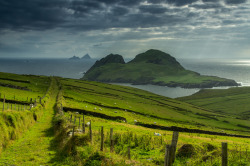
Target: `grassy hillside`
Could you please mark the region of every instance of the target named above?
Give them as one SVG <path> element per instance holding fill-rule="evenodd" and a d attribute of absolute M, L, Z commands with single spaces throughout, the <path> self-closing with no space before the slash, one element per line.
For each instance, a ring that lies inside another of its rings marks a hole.
<path fill-rule="evenodd" d="M 191 96 L 179 98 L 180 101 L 184 101 L 210 110 L 210 111 L 225 115 L 228 115 L 233 117 L 237 119 L 243 119 L 247 120 L 249 125 L 247 125 L 249 128 L 250 122 L 250 113 L 249 109 L 250 105 L 249 99 L 250 95 L 250 87 L 236 87 L 238 88 L 222 89 L 204 89 L 195 94 L 191 95 Z"/>
<path fill-rule="evenodd" d="M 0 116 L 0 129 L 1 133 L 0 138 L 0 153 L 10 144 L 15 140 L 21 137 L 25 131 L 34 125 L 37 120 L 39 120 L 43 113 L 43 108 L 46 104 L 49 97 L 49 87 L 51 81 L 49 77 L 36 76 L 26 75 L 19 75 L 7 73 L 0 73 L 0 111 L 1 109 Z M 31 110 L 30 104 L 34 104 Z M 40 96 L 41 98 L 41 105 L 40 102 Z"/>
<path fill-rule="evenodd" d="M 238 126 L 250 125 L 248 121 L 236 119 L 226 115 L 223 115 L 211 112 L 183 102 L 161 96 L 138 89 L 114 85 L 105 84 L 88 81 L 70 80 L 65 79 L 61 81 L 64 89 L 64 107 L 75 109 L 74 108 L 82 109 L 91 112 L 95 112 L 102 113 L 109 116 L 120 116 L 125 118 L 128 123 L 132 124 L 135 121 L 150 124 L 154 124 L 154 122 L 162 126 L 174 126 L 217 131 L 224 130 L 229 130 L 247 131 L 246 129 Z"/>
<path fill-rule="evenodd" d="M 196 88 L 204 87 L 225 86 L 237 86 L 236 82 L 232 80 L 217 77 L 213 76 L 203 76 L 198 73 L 184 69 L 176 59 L 168 54 L 158 50 L 151 49 L 143 53 L 137 55 L 133 60 L 126 64 L 124 62 L 123 58 L 119 55 L 109 55 L 101 60 L 96 62 L 86 73 L 82 79 L 104 82 L 118 82 L 122 83 L 145 84 L 152 84 L 173 87 Z"/>
<path fill-rule="evenodd" d="M 20 105 L 29 105 L 31 100 L 25 101 L 31 98 L 40 98 L 37 96 L 45 96 L 42 100 L 42 104 L 31 110 L 23 110 L 8 109 L 0 112 L 0 124 L 1 130 L 5 131 L 6 135 L 1 135 L 0 142 L 4 147 L 1 155 L 0 152 L 0 164 L 37 165 L 93 165 L 97 166 L 102 165 L 164 165 L 165 145 L 171 143 L 172 133 L 176 130 L 180 132 L 177 148 L 175 165 L 182 165 L 188 163 L 188 165 L 220 165 L 221 142 L 228 142 L 229 146 L 229 162 L 238 165 L 244 165 L 250 161 L 248 156 L 250 148 L 250 139 L 241 137 L 249 136 L 249 120 L 238 119 L 232 118 L 231 115 L 224 115 L 180 101 L 151 93 L 138 89 L 89 81 L 80 80 L 38 76 L 15 75 L 13 74 L 1 73 L 0 77 L 10 86 L 2 85 L 1 96 L 6 95 L 6 102 L 16 102 L 20 101 Z M 101 127 L 104 127 L 104 149 L 100 152 L 101 138 Z M 91 122 L 92 132 L 92 141 L 90 138 L 90 129 L 87 122 Z M 128 147 L 130 147 L 131 153 L 131 160 L 127 156 Z M 113 140 L 114 148 L 113 152 L 110 152 L 111 140 Z M 113 138 L 110 137 L 110 128 L 113 128 Z M 37 124 L 35 117 L 42 118 Z M 20 133 L 17 137 L 13 137 L 15 132 Z M 184 150 L 188 145 L 189 151 Z M 26 134 L 27 128 L 31 129 Z M 15 99 L 11 96 L 15 93 Z M 23 87 L 28 89 L 19 89 Z M 83 124 L 83 115 L 85 120 Z M 83 125 L 85 130 L 83 134 Z M 159 133 L 158 136 L 153 133 Z"/>

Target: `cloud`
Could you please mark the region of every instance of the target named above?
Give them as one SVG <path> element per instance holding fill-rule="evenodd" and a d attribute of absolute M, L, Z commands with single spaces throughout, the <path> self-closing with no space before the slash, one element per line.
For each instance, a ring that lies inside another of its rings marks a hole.
<path fill-rule="evenodd" d="M 173 4 L 177 6 L 182 6 L 186 5 L 191 4 L 198 1 L 199 0 L 167 0 L 168 3 Z"/>
<path fill-rule="evenodd" d="M 209 41 L 215 42 L 216 40 L 221 41 L 244 41 L 243 44 L 249 42 L 248 36 L 249 32 L 250 20 L 249 12 L 250 8 L 249 1 L 245 0 L 52 0 L 48 1 L 42 0 L 0 0 L 0 43 L 1 41 L 0 51 L 9 52 L 23 48 L 27 49 L 31 49 L 30 44 L 36 52 L 46 50 L 52 54 L 54 50 L 63 50 L 62 54 L 71 53 L 73 48 L 77 50 L 86 49 L 110 50 L 109 48 L 120 44 L 119 49 L 123 44 L 129 46 L 138 45 L 144 48 L 149 44 L 162 43 L 161 46 L 165 45 L 164 43 L 170 44 L 170 41 L 183 42 L 189 41 L 199 43 L 207 43 L 207 38 L 211 38 Z M 130 50 L 130 48 L 125 47 L 121 50 Z M 129 44 L 124 44 L 127 42 L 132 42 Z M 103 43 L 99 46 L 97 43 Z"/>
<path fill-rule="evenodd" d="M 165 13 L 168 9 L 160 5 L 141 5 L 143 6 L 139 6 L 140 11 L 144 13 L 157 14 L 161 14 Z"/>
<path fill-rule="evenodd" d="M 246 0 L 225 0 L 225 3 L 230 4 L 237 4 L 246 3 L 248 1 Z"/>

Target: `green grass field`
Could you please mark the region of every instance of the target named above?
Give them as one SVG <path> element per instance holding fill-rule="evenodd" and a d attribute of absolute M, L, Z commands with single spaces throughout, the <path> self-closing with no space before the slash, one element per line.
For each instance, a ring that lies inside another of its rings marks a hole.
<path fill-rule="evenodd" d="M 45 96 L 42 100 L 42 104 L 38 103 L 37 107 L 30 110 L 24 110 L 6 109 L 0 112 L 0 127 L 5 133 L 0 139 L 1 146 L 0 157 L 0 165 L 98 165 L 164 165 L 165 145 L 171 143 L 173 130 L 163 129 L 159 127 L 178 127 L 196 131 L 200 130 L 212 132 L 218 132 L 214 134 L 207 134 L 184 132 L 180 132 L 178 141 L 175 165 L 220 165 L 221 159 L 221 142 L 228 142 L 229 157 L 228 160 L 231 165 L 247 165 L 250 161 L 249 155 L 250 147 L 250 139 L 230 136 L 219 136 L 218 133 L 236 134 L 246 136 L 250 136 L 249 119 L 235 118 L 240 116 L 230 112 L 223 114 L 212 109 L 193 103 L 189 103 L 161 96 L 142 90 L 121 86 L 88 81 L 53 77 L 18 75 L 5 73 L 1 73 L 0 77 L 1 89 L 1 96 L 5 95 L 7 100 L 11 102 L 15 101 L 26 102 L 27 98 L 38 98 L 38 96 Z M 239 95 L 245 96 L 247 89 L 243 90 L 241 89 L 221 93 L 207 93 L 207 97 L 208 101 L 214 97 L 224 94 L 225 100 L 228 96 Z M 104 150 L 100 152 L 100 130 L 103 125 L 104 129 Z M 110 128 L 113 128 L 114 152 L 110 152 Z M 89 134 L 89 129 L 86 124 L 91 121 L 93 139 L 91 144 Z M 83 114 L 85 119 L 86 134 L 82 134 L 82 131 Z M 127 156 L 127 149 L 128 145 L 131 149 L 131 160 Z M 183 151 L 185 146 L 190 146 L 190 151 Z M 143 127 L 143 125 L 155 126 L 153 128 Z M 76 132 L 72 137 L 73 125 Z M 162 134 L 160 136 L 155 136 L 154 132 Z M 14 86 L 5 87 L 6 84 Z M 205 102 L 205 94 L 203 93 L 204 98 L 203 102 Z M 64 112 L 60 112 L 62 106 Z M 238 103 L 241 102 L 239 97 Z"/>

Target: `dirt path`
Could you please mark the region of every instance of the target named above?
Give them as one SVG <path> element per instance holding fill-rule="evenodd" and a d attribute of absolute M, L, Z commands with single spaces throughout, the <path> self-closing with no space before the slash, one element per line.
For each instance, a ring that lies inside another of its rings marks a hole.
<path fill-rule="evenodd" d="M 53 145 L 54 133 L 53 135 L 52 121 L 54 114 L 54 106 L 56 102 L 56 98 L 58 93 L 58 86 L 54 84 L 54 94 L 50 97 L 49 101 L 42 118 L 28 131 L 23 135 L 23 137 L 16 141 L 1 154 L 0 159 L 0 165 L 9 166 L 30 166 L 51 165 L 52 160 L 56 154 L 56 149 Z"/>

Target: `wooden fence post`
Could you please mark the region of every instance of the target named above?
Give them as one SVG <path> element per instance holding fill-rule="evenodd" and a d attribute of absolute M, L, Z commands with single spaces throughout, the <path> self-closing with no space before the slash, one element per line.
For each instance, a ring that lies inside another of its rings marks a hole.
<path fill-rule="evenodd" d="M 32 104 L 32 98 L 30 98 L 30 104 Z"/>
<path fill-rule="evenodd" d="M 100 150 L 103 151 L 104 147 L 104 133 L 103 126 L 101 126 L 101 145 Z"/>
<path fill-rule="evenodd" d="M 72 121 L 72 113 L 70 116 L 70 124 Z"/>
<path fill-rule="evenodd" d="M 222 143 L 222 166 L 227 166 L 228 164 L 228 160 L 227 147 L 227 143 L 223 142 Z"/>
<path fill-rule="evenodd" d="M 75 115 L 74 122 L 74 126 L 76 123 L 76 117 Z"/>
<path fill-rule="evenodd" d="M 175 131 L 173 133 L 171 145 L 170 160 L 171 164 L 173 164 L 175 160 L 176 147 L 177 145 L 178 140 L 179 132 Z"/>
<path fill-rule="evenodd" d="M 113 135 L 113 128 L 110 128 L 110 152 L 113 152 L 114 148 L 114 144 Z"/>
<path fill-rule="evenodd" d="M 80 130 L 81 123 L 80 116 L 79 119 L 79 128 Z"/>
<path fill-rule="evenodd" d="M 130 161 L 131 157 L 130 150 L 130 146 L 128 146 L 128 158 Z"/>
<path fill-rule="evenodd" d="M 89 130 L 90 140 L 92 144 L 93 137 L 92 136 L 92 127 L 91 126 L 92 124 L 90 119 Z"/>
<path fill-rule="evenodd" d="M 75 126 L 73 126 L 72 137 L 74 137 L 74 134 Z"/>
<path fill-rule="evenodd" d="M 82 132 L 85 133 L 85 119 L 83 114 L 83 119 L 82 128 Z"/>
<path fill-rule="evenodd" d="M 5 100 L 5 96 L 4 94 L 3 105 L 3 112 L 4 110 Z"/>
<path fill-rule="evenodd" d="M 168 145 L 166 145 L 165 153 L 164 166 L 171 166 L 172 164 L 170 161 L 170 159 L 171 155 L 170 155 L 172 147 L 171 149 L 171 145 L 166 144 Z"/>

